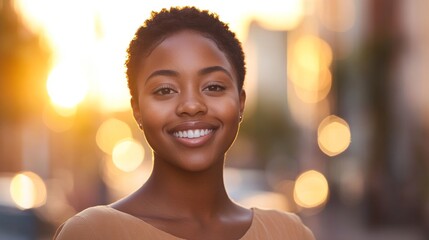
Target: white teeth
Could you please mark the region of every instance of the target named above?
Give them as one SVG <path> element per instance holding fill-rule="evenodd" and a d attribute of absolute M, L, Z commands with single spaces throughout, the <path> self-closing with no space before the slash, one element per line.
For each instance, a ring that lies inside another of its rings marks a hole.
<path fill-rule="evenodd" d="M 187 131 L 188 135 L 187 133 L 188 137 L 189 138 L 194 138 L 194 131 L 190 130 Z"/>
<path fill-rule="evenodd" d="M 195 130 L 188 130 L 175 132 L 172 134 L 176 137 L 181 138 L 188 138 L 192 139 L 193 138 L 197 138 L 202 137 L 212 132 L 212 129 L 197 129 Z"/>

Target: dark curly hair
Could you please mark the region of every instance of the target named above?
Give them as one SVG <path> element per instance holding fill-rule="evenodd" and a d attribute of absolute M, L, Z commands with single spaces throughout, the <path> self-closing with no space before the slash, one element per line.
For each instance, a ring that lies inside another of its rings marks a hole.
<path fill-rule="evenodd" d="M 170 35 L 179 31 L 187 29 L 198 31 L 215 42 L 221 51 L 224 52 L 236 72 L 238 83 L 238 87 L 240 91 L 243 87 L 246 69 L 245 64 L 244 53 L 240 42 L 226 24 L 219 19 L 218 15 L 207 10 L 201 10 L 194 7 L 173 7 L 168 10 L 165 8 L 158 12 L 152 11 L 151 18 L 147 19 L 141 27 L 137 31 L 127 50 L 127 59 L 125 64 L 129 90 L 132 98 L 137 98 L 137 86 L 136 81 L 139 70 L 139 65 L 144 58 L 148 56 L 153 49 L 163 40 Z"/>

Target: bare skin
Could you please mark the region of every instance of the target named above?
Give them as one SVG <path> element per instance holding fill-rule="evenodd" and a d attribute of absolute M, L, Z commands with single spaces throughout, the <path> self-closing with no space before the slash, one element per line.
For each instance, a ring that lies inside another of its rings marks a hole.
<path fill-rule="evenodd" d="M 142 123 L 146 139 L 152 148 L 154 157 L 154 166 L 149 180 L 137 191 L 125 198 L 112 204 L 113 208 L 139 218 L 160 230 L 180 238 L 191 239 L 227 239 L 236 240 L 241 238 L 250 227 L 253 216 L 252 210 L 241 207 L 230 199 L 225 189 L 223 178 L 223 169 L 225 154 L 235 139 L 244 108 L 245 92 L 238 89 L 234 70 L 225 55 L 213 41 L 194 31 L 181 31 L 166 38 L 143 60 L 138 81 L 138 99 L 131 99 L 134 116 L 138 123 Z M 208 130 L 201 136 L 193 138 L 179 137 L 179 133 L 196 130 Z"/>
<path fill-rule="evenodd" d="M 126 198 L 113 204 L 112 207 L 139 218 L 157 228 L 180 238 L 189 239 L 227 239 L 236 240 L 243 236 L 250 226 L 252 219 L 252 211 L 236 204 L 227 196 L 222 181 L 218 181 L 217 176 L 212 176 L 213 179 L 208 179 L 207 173 L 199 173 L 189 177 L 189 173 L 183 173 L 181 177 L 177 177 L 178 173 L 173 171 L 169 173 L 176 174 L 167 178 L 153 174 L 143 187 L 133 194 Z M 175 181 L 165 181 L 165 179 L 175 179 Z"/>

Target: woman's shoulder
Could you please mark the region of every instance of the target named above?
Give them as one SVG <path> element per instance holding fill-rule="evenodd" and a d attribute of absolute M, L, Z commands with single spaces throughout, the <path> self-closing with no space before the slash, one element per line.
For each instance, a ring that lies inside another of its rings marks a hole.
<path fill-rule="evenodd" d="M 283 211 L 275 209 L 267 209 L 253 208 L 254 213 L 256 217 L 265 220 L 270 220 L 275 221 L 279 220 L 282 222 L 289 222 L 295 224 L 302 224 L 300 217 L 297 214 L 290 212 Z"/>
<path fill-rule="evenodd" d="M 95 218 L 97 219 L 101 217 L 107 217 L 105 216 L 110 215 L 114 214 L 110 211 L 111 207 L 107 205 L 98 205 L 100 206 L 95 206 L 87 208 L 76 214 L 75 216 L 81 217 L 87 219 L 91 219 Z"/>
<path fill-rule="evenodd" d="M 315 239 L 313 234 L 311 230 L 303 223 L 301 219 L 297 214 L 289 212 L 272 209 L 264 209 L 254 208 L 254 219 L 256 228 L 262 229 L 275 237 L 276 235 L 284 237 L 284 236 L 288 237 L 285 239 L 301 239 L 306 240 Z"/>
<path fill-rule="evenodd" d="M 90 207 L 86 209 L 85 209 L 73 216 L 64 223 L 67 224 L 72 225 L 87 224 L 101 224 L 106 221 L 114 215 L 115 214 L 111 211 L 109 206 L 101 205 L 99 206 Z"/>
<path fill-rule="evenodd" d="M 78 213 L 71 217 L 67 220 L 57 229 L 54 239 L 95 239 L 102 238 L 100 234 L 103 232 L 103 229 L 117 229 L 118 225 L 117 217 L 114 216 L 115 214 L 109 206 L 95 206 L 86 209 Z"/>
<path fill-rule="evenodd" d="M 76 214 L 63 223 L 57 230 L 53 240 L 73 240 L 77 239 L 82 240 L 94 240 L 98 239 L 103 240 L 114 240 L 119 239 L 124 240 L 147 239 L 177 239 L 170 234 L 161 231 L 139 218 L 108 205 L 109 206 L 97 206 L 88 208 Z"/>

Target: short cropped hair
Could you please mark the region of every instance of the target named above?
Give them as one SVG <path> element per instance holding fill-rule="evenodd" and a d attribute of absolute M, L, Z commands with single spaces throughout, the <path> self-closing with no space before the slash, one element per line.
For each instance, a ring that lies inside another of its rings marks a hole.
<path fill-rule="evenodd" d="M 137 99 L 137 77 L 139 70 L 139 66 L 144 58 L 148 56 L 155 47 L 163 40 L 172 34 L 182 30 L 193 30 L 201 33 L 215 42 L 219 48 L 224 53 L 236 72 L 238 83 L 238 90 L 241 91 L 243 87 L 246 70 L 244 53 L 240 42 L 237 38 L 234 32 L 230 30 L 228 25 L 220 20 L 218 15 L 207 10 L 201 10 L 194 7 L 173 7 L 168 10 L 165 8 L 158 12 L 153 11 L 150 18 L 146 20 L 142 26 L 137 30 L 127 50 L 127 58 L 125 63 L 126 69 L 126 75 L 130 92 L 132 98 Z"/>

